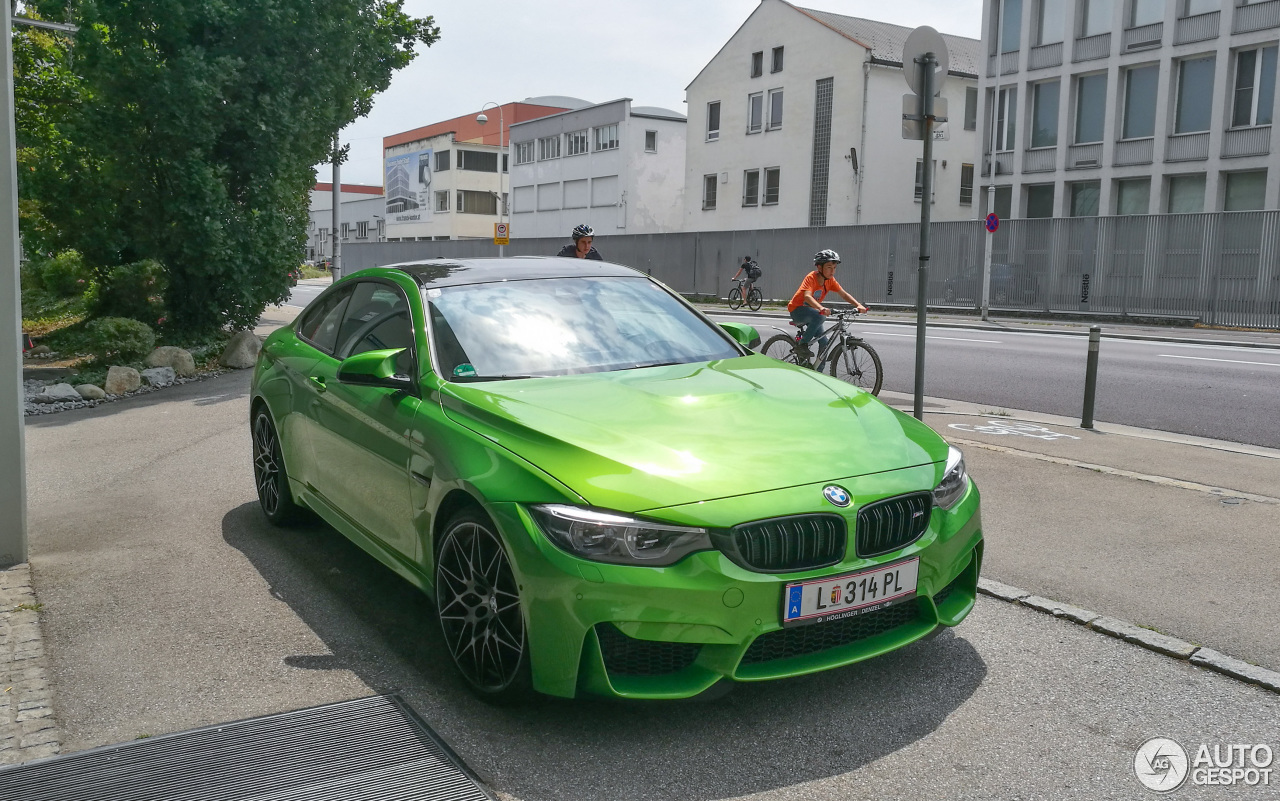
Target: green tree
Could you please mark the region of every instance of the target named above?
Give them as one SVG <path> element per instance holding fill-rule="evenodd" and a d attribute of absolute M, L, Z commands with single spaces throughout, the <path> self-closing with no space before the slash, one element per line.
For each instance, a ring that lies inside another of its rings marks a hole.
<path fill-rule="evenodd" d="M 254 323 L 266 305 L 288 295 L 287 269 L 298 264 L 306 237 L 308 191 L 314 183 L 313 165 L 329 159 L 334 132 L 369 111 L 374 96 L 388 86 L 394 73 L 412 60 L 416 43 L 431 45 L 440 34 L 431 17 L 417 20 L 404 13 L 402 0 L 82 0 L 73 13 L 80 27 L 73 52 L 85 99 L 65 128 L 82 155 L 77 162 L 60 164 L 73 196 L 70 203 L 41 202 L 41 210 L 59 232 L 59 247 L 74 247 L 101 268 L 155 258 L 169 273 L 166 305 L 172 326 L 195 333 L 223 326 L 246 327 Z"/>

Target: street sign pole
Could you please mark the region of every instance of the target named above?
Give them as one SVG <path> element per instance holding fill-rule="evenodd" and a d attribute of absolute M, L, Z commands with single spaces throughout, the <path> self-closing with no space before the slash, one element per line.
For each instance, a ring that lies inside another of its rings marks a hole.
<path fill-rule="evenodd" d="M 332 184 L 332 235 L 333 239 L 332 258 L 330 267 L 332 280 L 336 281 L 342 276 L 341 255 L 341 194 L 340 149 L 338 133 L 334 134 L 333 145 Z"/>
<path fill-rule="evenodd" d="M 934 97 L 934 67 L 937 62 L 934 53 L 929 52 L 917 61 L 922 82 L 921 109 L 924 124 L 920 239 L 917 298 L 917 336 L 914 383 L 914 416 L 919 420 L 923 419 L 923 393 L 925 369 L 926 318 L 928 283 L 928 262 L 930 258 L 930 223 L 933 186 L 932 166 Z"/>
<path fill-rule="evenodd" d="M 16 126 L 14 112 L 11 5 L 5 1 L 0 24 L 0 36 L 3 40 L 0 68 L 5 72 L 4 89 L 0 96 L 0 225 L 4 232 L 0 237 L 0 568 L 27 562 L 27 502 L 25 477 L 24 408 L 21 373 L 21 325 L 19 264 L 20 254 L 17 202 L 16 145 Z"/>
<path fill-rule="evenodd" d="M 982 321 L 988 321 L 992 257 L 995 231 L 984 225 L 984 229 L 987 231 L 985 240 L 981 300 L 981 317 Z M 993 182 L 990 186 L 988 194 L 989 201 L 988 206 L 989 214 L 994 215 L 994 197 L 995 189 L 993 176 Z"/>

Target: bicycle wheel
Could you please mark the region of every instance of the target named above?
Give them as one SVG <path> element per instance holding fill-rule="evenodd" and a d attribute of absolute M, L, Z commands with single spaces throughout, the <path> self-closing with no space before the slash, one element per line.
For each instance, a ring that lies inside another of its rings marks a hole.
<path fill-rule="evenodd" d="M 763 299 L 762 294 L 759 289 L 753 287 L 748 296 L 747 304 L 752 311 L 758 311 L 761 307 Z"/>
<path fill-rule="evenodd" d="M 742 297 L 740 288 L 735 287 L 729 291 L 727 299 L 730 309 L 736 310 L 742 306 Z"/>
<path fill-rule="evenodd" d="M 790 335 L 780 334 L 769 339 L 761 350 L 761 353 L 777 360 L 792 364 L 800 364 L 794 349 L 794 340 Z"/>
<path fill-rule="evenodd" d="M 875 350 L 863 341 L 850 339 L 835 347 L 829 360 L 830 368 L 830 375 L 859 387 L 875 395 L 881 390 L 883 377 L 881 360 Z"/>

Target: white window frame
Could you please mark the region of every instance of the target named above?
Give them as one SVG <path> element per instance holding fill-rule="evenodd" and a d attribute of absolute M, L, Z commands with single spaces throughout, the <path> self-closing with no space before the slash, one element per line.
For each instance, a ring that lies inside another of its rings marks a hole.
<path fill-rule="evenodd" d="M 758 168 L 744 170 L 743 177 L 743 190 L 742 205 L 746 207 L 750 206 L 752 207 L 760 205 L 761 183 L 761 170 Z M 754 192 L 752 189 L 752 178 L 754 178 Z"/>
<path fill-rule="evenodd" d="M 449 211 L 449 196 L 450 194 L 448 190 L 438 190 L 434 193 L 435 197 L 434 211 L 438 213 Z"/>
<path fill-rule="evenodd" d="M 1209 61 L 1211 66 L 1211 75 L 1210 86 L 1213 87 L 1213 81 L 1216 77 L 1216 54 L 1211 54 L 1178 59 L 1174 61 L 1175 66 L 1176 84 L 1173 100 L 1173 134 L 1194 133 L 1201 133 L 1211 130 L 1212 124 L 1213 99 L 1211 97 L 1205 101 L 1208 105 L 1208 120 L 1205 127 L 1192 130 L 1180 130 L 1178 127 L 1182 109 L 1181 101 L 1186 65 L 1202 61 Z"/>
<path fill-rule="evenodd" d="M 657 153 L 657 146 L 658 130 L 645 130 L 645 152 L 653 153 Z"/>
<path fill-rule="evenodd" d="M 961 165 L 959 204 L 963 206 L 971 206 L 973 201 L 974 175 L 975 165 L 966 163 Z"/>
<path fill-rule="evenodd" d="M 589 129 L 583 129 L 565 134 L 566 143 L 565 152 L 566 157 L 585 154 L 589 153 L 590 143 Z"/>
<path fill-rule="evenodd" d="M 771 64 L 771 74 L 783 71 L 784 59 L 784 46 L 772 47 Z"/>
<path fill-rule="evenodd" d="M 515 143 L 516 165 L 528 164 L 534 162 L 535 158 L 535 144 L 533 139 L 527 141 Z"/>
<path fill-rule="evenodd" d="M 1090 144 L 1103 142 L 1105 138 L 1105 121 L 1109 88 L 1109 77 L 1107 72 L 1094 72 L 1075 76 L 1074 122 L 1071 140 L 1073 144 Z M 1081 139 L 1082 111 L 1084 107 L 1085 97 L 1082 90 L 1086 80 L 1102 79 L 1102 96 L 1097 107 L 1101 115 L 1096 138 Z"/>
<path fill-rule="evenodd" d="M 755 92 L 748 95 L 747 123 L 747 134 L 752 134 L 759 133 L 763 130 L 764 118 L 764 92 Z M 753 122 L 753 118 L 759 117 L 757 121 Z"/>
<path fill-rule="evenodd" d="M 560 158 L 561 144 L 561 138 L 559 134 L 550 136 L 542 137 L 537 140 L 538 144 L 538 161 L 552 160 Z"/>
<path fill-rule="evenodd" d="M 996 115 L 996 152 L 1011 152 L 1016 148 L 1017 87 L 1004 87 L 997 92 Z"/>
<path fill-rule="evenodd" d="M 368 239 L 368 221 L 357 221 L 356 226 L 356 239 Z"/>
<path fill-rule="evenodd" d="M 619 147 L 618 124 L 614 123 L 609 125 L 594 127 L 594 148 L 596 152 L 616 149 Z"/>
<path fill-rule="evenodd" d="M 1230 91 L 1232 95 L 1231 120 L 1231 128 L 1244 128 L 1271 125 L 1274 120 L 1274 110 L 1277 78 L 1276 71 L 1277 67 L 1276 63 L 1271 64 L 1272 98 L 1273 109 L 1268 110 L 1272 117 L 1267 122 L 1259 122 L 1260 90 L 1264 74 L 1265 51 L 1278 52 L 1276 43 L 1262 46 L 1241 48 L 1235 51 L 1233 84 Z M 1251 96 L 1248 122 L 1239 124 L 1235 122 L 1238 100 L 1240 72 L 1240 57 L 1247 52 L 1255 53 L 1252 75 L 1252 84 L 1249 88 Z M 1280 62 L 1280 53 L 1275 59 Z"/>
<path fill-rule="evenodd" d="M 710 101 L 707 105 L 707 122 L 706 141 L 716 141 L 720 138 L 721 122 L 721 105 L 720 101 Z M 715 108 L 715 127 L 711 128 L 711 112 L 713 105 Z"/>
<path fill-rule="evenodd" d="M 780 167 L 771 167 L 763 169 L 762 199 L 761 205 L 768 206 L 779 204 L 780 194 Z M 774 176 L 772 198 L 770 194 L 770 176 Z"/>
<path fill-rule="evenodd" d="M 763 65 L 764 51 L 757 51 L 752 53 L 750 63 L 750 77 L 753 78 L 761 77 L 763 73 Z"/>
<path fill-rule="evenodd" d="M 1124 98 L 1119 121 L 1121 141 L 1137 140 L 1153 138 L 1155 130 L 1155 117 L 1156 111 L 1153 106 L 1150 126 L 1152 133 L 1141 136 L 1128 136 L 1132 95 L 1131 88 L 1132 76 L 1140 70 L 1155 70 L 1157 90 L 1158 90 L 1160 68 L 1159 64 L 1134 64 L 1121 69 L 1123 81 Z"/>
<path fill-rule="evenodd" d="M 769 90 L 765 111 L 766 113 L 766 130 L 771 131 L 781 129 L 783 122 L 784 96 L 784 90 L 780 88 Z M 776 118 L 775 115 L 775 97 L 777 99 Z"/>
<path fill-rule="evenodd" d="M 915 171 L 914 200 L 920 202 L 923 195 L 923 158 L 915 159 Z M 937 159 L 932 159 L 932 181 L 930 203 L 936 203 L 937 176 Z"/>
<path fill-rule="evenodd" d="M 715 210 L 717 202 L 718 186 L 718 174 L 703 175 L 702 210 Z"/>

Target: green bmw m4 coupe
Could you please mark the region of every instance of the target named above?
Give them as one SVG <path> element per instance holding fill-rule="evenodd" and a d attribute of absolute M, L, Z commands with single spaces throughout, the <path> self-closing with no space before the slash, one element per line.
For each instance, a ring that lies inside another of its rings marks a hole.
<path fill-rule="evenodd" d="M 718 684 L 790 677 L 854 663 L 890 651 L 961 621 L 974 605 L 982 554 L 979 495 L 957 450 L 924 425 L 847 383 L 752 352 L 760 338 L 747 324 L 715 324 L 662 284 L 632 269 L 602 262 L 552 257 L 426 261 L 360 271 L 334 284 L 264 343 L 252 381 L 251 414 L 254 472 L 261 508 L 273 524 L 288 525 L 306 507 L 435 600 L 445 641 L 468 684 L 482 696 L 501 701 L 533 691 L 569 698 L 581 693 L 630 698 L 682 698 L 702 694 Z"/>

